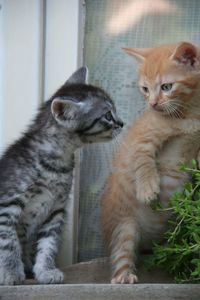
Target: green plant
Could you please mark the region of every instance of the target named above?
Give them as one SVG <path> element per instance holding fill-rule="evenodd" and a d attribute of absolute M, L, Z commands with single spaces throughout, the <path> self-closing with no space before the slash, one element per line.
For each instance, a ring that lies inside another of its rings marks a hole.
<path fill-rule="evenodd" d="M 200 283 L 200 172 L 197 168 L 195 160 L 192 160 L 192 169 L 185 166 L 181 166 L 182 171 L 190 174 L 192 180 L 184 185 L 183 192 L 175 193 L 172 197 L 167 208 L 157 207 L 157 210 L 165 211 L 166 210 L 171 210 L 172 216 L 169 221 L 170 228 L 164 235 L 166 243 L 162 245 L 155 244 L 153 248 L 153 252 L 148 259 L 148 266 L 162 268 L 174 276 L 176 282 L 181 283 L 192 282 Z"/>

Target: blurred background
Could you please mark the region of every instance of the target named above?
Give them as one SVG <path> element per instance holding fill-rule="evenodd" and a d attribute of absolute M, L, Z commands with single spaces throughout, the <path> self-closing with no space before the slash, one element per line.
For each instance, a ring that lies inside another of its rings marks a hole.
<path fill-rule="evenodd" d="M 145 108 L 145 104 L 137 88 L 137 63 L 122 51 L 122 47 L 151 47 L 166 43 L 172 43 L 182 41 L 189 41 L 200 45 L 200 0 L 85 0 L 0 0 L 0 146 L 1 152 L 10 143 L 17 138 L 27 125 L 41 103 L 49 98 L 52 93 L 81 65 L 88 65 L 90 73 L 89 79 L 90 83 L 104 88 L 115 101 L 119 114 L 128 127 Z M 59 260 L 62 266 L 75 262 L 84 261 L 105 255 L 105 251 L 102 243 L 99 219 L 100 211 L 100 200 L 107 176 L 111 170 L 111 161 L 113 153 L 117 148 L 116 142 L 86 147 L 76 154 L 75 186 L 68 209 L 69 215 L 63 237 L 63 245 Z"/>

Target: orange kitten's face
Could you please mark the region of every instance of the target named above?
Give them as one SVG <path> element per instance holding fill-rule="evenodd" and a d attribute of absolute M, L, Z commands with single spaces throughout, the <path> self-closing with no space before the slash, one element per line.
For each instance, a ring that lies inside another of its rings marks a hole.
<path fill-rule="evenodd" d="M 168 45 L 150 49 L 125 49 L 126 52 L 136 57 L 140 63 L 140 71 L 139 86 L 141 92 L 151 108 L 168 115 L 176 117 L 183 117 L 185 112 L 190 108 L 193 99 L 196 95 L 196 93 L 200 86 L 200 78 L 199 73 L 200 69 L 199 64 L 199 50 L 194 45 L 187 43 L 182 43 L 178 45 Z"/>

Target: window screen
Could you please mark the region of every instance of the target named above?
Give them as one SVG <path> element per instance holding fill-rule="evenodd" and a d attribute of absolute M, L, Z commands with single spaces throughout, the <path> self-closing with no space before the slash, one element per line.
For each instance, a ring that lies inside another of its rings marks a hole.
<path fill-rule="evenodd" d="M 200 0 L 194 0 L 95 0 L 86 0 L 86 17 L 84 47 L 84 64 L 88 66 L 90 71 L 90 83 L 104 88 L 110 95 L 115 102 L 120 116 L 128 126 L 145 108 L 145 104 L 137 88 L 137 63 L 122 51 L 122 47 L 150 47 L 166 43 L 172 43 L 182 41 L 190 41 L 200 45 Z M 105 255 L 101 235 L 100 223 L 99 219 L 100 215 L 100 201 L 107 177 L 111 169 L 111 160 L 113 151 L 116 151 L 117 144 L 113 142 L 108 144 L 95 145 L 85 148 L 81 153 L 80 184 L 80 192 L 79 196 L 80 208 L 78 250 L 78 261 L 84 261 Z"/>

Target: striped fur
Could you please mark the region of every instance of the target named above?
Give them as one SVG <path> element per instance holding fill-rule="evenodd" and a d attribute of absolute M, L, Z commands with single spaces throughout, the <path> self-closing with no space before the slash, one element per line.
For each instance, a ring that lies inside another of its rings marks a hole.
<path fill-rule="evenodd" d="M 59 283 L 63 281 L 63 273 L 56 268 L 55 261 L 59 245 L 60 236 L 65 217 L 65 210 L 67 198 L 71 187 L 74 162 L 74 151 L 85 143 L 89 143 L 110 140 L 119 132 L 123 124 L 117 116 L 113 102 L 105 92 L 98 88 L 85 84 L 87 72 L 85 68 L 81 68 L 55 93 L 53 97 L 42 106 L 35 120 L 24 135 L 5 152 L 0 161 L 0 285 L 9 285 L 22 283 L 25 279 L 25 273 L 32 272 L 39 283 Z"/>
<path fill-rule="evenodd" d="M 138 281 L 136 273 L 136 257 L 137 251 L 150 250 L 153 241 L 162 241 L 163 234 L 170 214 L 152 211 L 150 204 L 155 200 L 159 200 L 163 205 L 167 205 L 170 196 L 175 192 L 180 190 L 188 177 L 178 170 L 181 163 L 189 164 L 192 158 L 199 159 L 200 139 L 200 77 L 199 50 L 194 46 L 188 43 L 182 43 L 178 45 L 162 46 L 158 48 L 141 51 L 137 49 L 125 49 L 130 54 L 136 56 L 140 61 L 140 84 L 148 88 L 148 94 L 144 95 L 148 102 L 155 101 L 156 105 L 150 105 L 151 109 L 146 111 L 129 129 L 123 139 L 119 151 L 113 162 L 113 171 L 108 180 L 107 187 L 102 200 L 102 223 L 105 240 L 110 251 L 110 258 L 112 269 L 112 283 L 133 283 Z M 172 90 L 165 92 L 161 90 L 161 86 L 167 78 L 172 84 Z"/>

